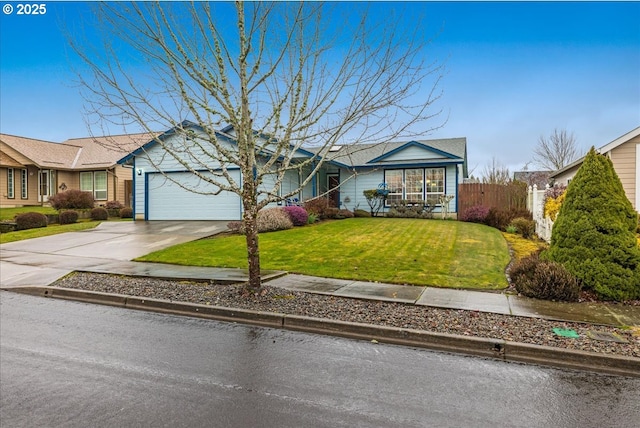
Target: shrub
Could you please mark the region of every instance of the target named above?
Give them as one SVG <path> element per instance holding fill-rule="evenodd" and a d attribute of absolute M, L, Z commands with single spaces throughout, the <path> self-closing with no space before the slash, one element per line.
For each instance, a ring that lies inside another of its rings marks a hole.
<path fill-rule="evenodd" d="M 326 198 L 319 197 L 314 199 L 308 200 L 303 203 L 303 206 L 309 214 L 315 214 L 319 219 L 323 219 L 327 218 L 327 211 L 332 208 L 337 208 L 333 206 L 333 202 Z"/>
<path fill-rule="evenodd" d="M 535 222 L 529 219 L 521 217 L 519 217 L 512 220 L 510 226 L 514 226 L 517 231 L 517 233 L 521 234 L 523 238 L 529 239 L 533 237 L 535 233 Z M 509 228 L 507 226 L 507 231 Z"/>
<path fill-rule="evenodd" d="M 338 217 L 340 210 L 337 208 L 333 207 L 329 207 L 325 210 L 324 217 L 321 216 L 320 218 L 331 219 L 338 219 Z"/>
<path fill-rule="evenodd" d="M 462 214 L 460 219 L 461 221 L 479 223 L 485 223 L 487 217 L 489 213 L 489 208 L 481 205 L 477 205 L 469 208 L 465 210 Z"/>
<path fill-rule="evenodd" d="M 511 216 L 510 212 L 497 208 L 491 208 L 485 220 L 485 224 L 491 227 L 504 231 L 508 226 L 511 222 Z"/>
<path fill-rule="evenodd" d="M 109 201 L 105 203 L 104 208 L 108 209 L 106 210 L 114 209 L 119 210 L 123 208 L 124 208 L 124 206 L 121 202 L 117 201 Z"/>
<path fill-rule="evenodd" d="M 91 210 L 90 214 L 90 218 L 93 220 L 107 220 L 108 218 L 108 211 L 104 208 L 100 207 L 96 207 Z"/>
<path fill-rule="evenodd" d="M 365 210 L 357 209 L 353 211 L 354 217 L 371 217 L 371 213 Z"/>
<path fill-rule="evenodd" d="M 309 215 L 306 210 L 302 207 L 298 206 L 287 206 L 282 208 L 286 212 L 294 226 L 303 226 L 307 224 Z"/>
<path fill-rule="evenodd" d="M 124 207 L 119 210 L 119 214 L 121 218 L 133 218 L 133 209 L 130 207 Z"/>
<path fill-rule="evenodd" d="M 510 278 L 517 291 L 525 296 L 548 300 L 577 301 L 580 293 L 580 287 L 577 278 L 564 268 L 561 264 L 546 260 L 539 259 L 538 255 L 536 254 L 524 258 L 517 262 L 510 270 Z"/>
<path fill-rule="evenodd" d="M 94 207 L 95 202 L 92 193 L 73 189 L 55 194 L 49 198 L 49 202 L 53 208 L 57 210 L 70 209 L 90 209 Z"/>
<path fill-rule="evenodd" d="M 244 230 L 243 223 L 242 221 L 232 221 L 228 223 L 227 224 L 227 228 L 232 232 L 237 233 L 244 234 Z"/>
<path fill-rule="evenodd" d="M 562 264 L 581 281 L 583 287 L 594 290 L 600 298 L 608 300 L 627 300 L 640 298 L 640 250 L 636 240 L 637 215 L 626 195 L 610 159 L 597 153 L 593 147 L 587 155 L 582 165 L 567 188 L 565 200 L 561 207 L 553 228 L 550 247 L 546 255 L 548 259 Z"/>
<path fill-rule="evenodd" d="M 353 212 L 352 212 L 347 209 L 340 209 L 338 213 L 337 218 L 343 219 L 348 218 L 353 218 L 354 216 Z"/>
<path fill-rule="evenodd" d="M 559 212 L 561 206 L 565 199 L 566 193 L 564 193 L 559 196 L 555 198 L 550 197 L 546 199 L 544 206 L 544 216 L 549 218 L 553 221 L 555 221 Z"/>
<path fill-rule="evenodd" d="M 35 212 L 28 212 L 19 214 L 15 218 L 16 230 L 23 230 L 37 228 L 45 227 L 49 224 L 47 218 L 44 214 Z"/>
<path fill-rule="evenodd" d="M 318 218 L 317 217 L 315 214 L 311 213 L 309 214 L 308 215 L 308 224 L 312 224 L 316 222 Z"/>
<path fill-rule="evenodd" d="M 272 208 L 261 210 L 258 214 L 257 221 L 258 233 L 273 231 L 284 230 L 293 228 L 293 224 L 287 213 L 280 208 Z"/>
<path fill-rule="evenodd" d="M 513 234 L 517 234 L 518 230 L 515 226 L 511 225 L 510 225 L 506 228 L 506 232 L 509 233 Z"/>
<path fill-rule="evenodd" d="M 59 216 L 59 222 L 61 225 L 68 224 L 72 224 L 77 222 L 79 216 L 78 212 L 71 210 L 67 210 L 62 212 L 61 212 Z"/>

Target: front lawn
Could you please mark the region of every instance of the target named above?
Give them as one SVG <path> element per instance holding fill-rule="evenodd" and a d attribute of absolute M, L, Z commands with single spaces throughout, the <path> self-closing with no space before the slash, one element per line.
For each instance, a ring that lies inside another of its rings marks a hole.
<path fill-rule="evenodd" d="M 496 289 L 505 288 L 507 284 L 504 271 L 510 259 L 506 241 L 498 230 L 484 225 L 454 221 L 374 218 L 354 218 L 323 223 L 260 235 L 261 269 L 270 269 L 317 276 L 392 283 L 464 288 Z M 150 254 L 136 260 L 187 265 L 247 268 L 244 236 L 233 235 L 215 237 L 183 244 Z"/>
<path fill-rule="evenodd" d="M 99 221 L 85 221 L 66 225 L 53 224 L 46 227 L 3 233 L 0 234 L 0 244 L 47 236 L 63 233 L 70 232 L 80 231 L 94 228 L 102 222 Z"/>
<path fill-rule="evenodd" d="M 4 208 L 4 207 L 0 209 L 0 221 L 9 220 L 13 220 L 17 214 L 20 214 L 28 212 L 36 212 L 44 214 L 57 214 L 58 211 L 48 206 L 28 206 L 24 207 L 20 207 Z"/>

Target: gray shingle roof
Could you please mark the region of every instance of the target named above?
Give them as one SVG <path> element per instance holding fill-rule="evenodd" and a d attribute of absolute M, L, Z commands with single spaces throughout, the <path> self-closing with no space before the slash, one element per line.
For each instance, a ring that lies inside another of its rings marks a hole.
<path fill-rule="evenodd" d="M 327 159 L 341 163 L 350 166 L 362 166 L 371 165 L 369 162 L 413 142 L 416 142 L 441 152 L 445 152 L 462 161 L 466 160 L 466 138 L 461 138 L 438 139 L 428 140 L 415 140 L 404 142 L 397 142 L 374 144 L 359 144 L 345 145 L 337 151 L 328 153 Z M 414 164 L 421 161 L 415 160 Z M 319 152 L 316 149 L 315 153 Z"/>

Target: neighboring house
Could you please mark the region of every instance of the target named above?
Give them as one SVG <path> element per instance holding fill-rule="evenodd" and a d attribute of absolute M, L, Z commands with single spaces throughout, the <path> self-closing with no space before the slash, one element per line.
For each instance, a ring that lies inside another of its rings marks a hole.
<path fill-rule="evenodd" d="M 92 137 L 68 140 L 62 143 L 57 143 L 4 134 L 0 134 L 0 206 L 7 207 L 38 205 L 46 204 L 50 196 L 67 189 L 77 189 L 91 192 L 99 205 L 107 201 L 117 200 L 129 206 L 132 187 L 131 170 L 119 165 L 115 162 L 124 155 L 152 138 L 152 134 L 138 134 L 103 137 Z"/>
<path fill-rule="evenodd" d="M 369 189 L 376 189 L 385 182 L 389 192 L 386 211 L 392 202 L 402 200 L 437 202 L 439 195 L 453 195 L 454 199 L 450 202 L 449 213 L 457 215 L 457 187 L 467 175 L 466 138 L 450 139 L 426 140 L 397 143 L 335 146 L 327 154 L 327 159 L 322 168 L 294 198 L 302 201 L 320 196 L 330 198 L 336 206 L 352 210 L 356 208 L 369 210 L 363 191 Z M 184 165 L 167 155 L 161 144 L 153 140 L 117 162 L 133 168 L 134 199 L 133 204 L 135 218 L 143 220 L 239 220 L 242 215 L 242 205 L 239 195 L 226 191 L 211 195 L 218 189 L 188 172 Z M 288 172 L 281 186 L 280 194 L 286 194 L 300 185 L 308 176 L 303 169 L 299 174 L 292 171 Z M 195 170 L 205 171 L 201 162 L 208 158 L 194 144 L 182 158 Z M 228 127 L 217 133 L 218 141 L 231 150 L 235 150 L 234 130 Z M 158 137 L 165 145 L 174 146 L 174 139 L 186 138 L 170 130 Z M 318 155 L 316 150 L 309 148 L 298 150 L 292 158 L 307 159 Z M 228 166 L 227 170 L 236 183 L 241 183 L 243 178 L 237 166 Z M 198 126 L 187 122 L 180 126 L 201 132 Z M 214 171 L 222 165 L 208 164 L 206 170 Z M 274 183 L 266 176 L 264 188 Z"/>
<path fill-rule="evenodd" d="M 640 212 L 640 127 L 638 127 L 596 150 L 610 158 L 614 168 L 621 181 L 626 195 L 636 210 Z M 584 157 L 551 174 L 551 178 L 558 184 L 562 184 L 567 185 L 574 176 L 584 161 Z"/>

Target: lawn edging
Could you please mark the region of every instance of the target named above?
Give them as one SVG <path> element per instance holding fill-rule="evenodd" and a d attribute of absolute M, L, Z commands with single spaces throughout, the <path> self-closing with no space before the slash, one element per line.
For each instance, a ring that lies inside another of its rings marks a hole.
<path fill-rule="evenodd" d="M 57 287 L 15 287 L 2 289 L 22 294 L 100 304 L 125 308 L 177 315 L 195 317 L 228 322 L 232 322 L 311 333 L 343 337 L 361 340 L 471 355 L 511 362 L 533 364 L 568 369 L 588 371 L 640 378 L 640 359 L 638 358 L 512 342 L 496 339 L 431 332 L 427 331 L 347 322 L 327 319 L 284 314 L 162 300 Z"/>

